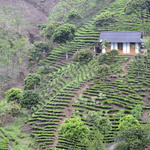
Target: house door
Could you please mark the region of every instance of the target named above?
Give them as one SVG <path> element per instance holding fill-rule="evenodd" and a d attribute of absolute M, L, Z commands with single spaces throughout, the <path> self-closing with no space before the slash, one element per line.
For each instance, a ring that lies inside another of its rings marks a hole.
<path fill-rule="evenodd" d="M 118 43 L 118 45 L 119 55 L 123 55 L 123 43 Z"/>
<path fill-rule="evenodd" d="M 135 49 L 135 43 L 130 43 L 130 55 L 135 55 L 136 54 Z"/>

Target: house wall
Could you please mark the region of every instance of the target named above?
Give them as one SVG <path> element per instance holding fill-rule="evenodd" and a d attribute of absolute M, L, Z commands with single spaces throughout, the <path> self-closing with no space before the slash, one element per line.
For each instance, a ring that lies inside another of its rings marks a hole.
<path fill-rule="evenodd" d="M 139 43 L 122 43 L 123 45 L 122 49 L 118 49 L 119 47 L 118 48 L 118 43 L 111 43 L 109 47 L 108 45 L 105 49 L 103 49 L 102 53 L 104 53 L 110 50 L 115 49 L 119 50 L 119 55 L 134 55 L 138 53 L 139 53 L 140 45 Z"/>

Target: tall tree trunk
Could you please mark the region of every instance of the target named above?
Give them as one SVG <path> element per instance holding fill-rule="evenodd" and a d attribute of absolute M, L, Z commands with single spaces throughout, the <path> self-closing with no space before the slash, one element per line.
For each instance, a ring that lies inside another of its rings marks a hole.
<path fill-rule="evenodd" d="M 68 50 L 66 50 L 66 60 L 68 60 Z"/>

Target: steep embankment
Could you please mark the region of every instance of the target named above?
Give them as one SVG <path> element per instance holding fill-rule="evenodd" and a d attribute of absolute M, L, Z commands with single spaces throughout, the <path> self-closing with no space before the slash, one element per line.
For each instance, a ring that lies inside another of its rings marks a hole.
<path fill-rule="evenodd" d="M 41 39 L 41 37 L 39 35 L 39 30 L 37 26 L 39 24 L 41 24 L 46 23 L 49 15 L 49 13 L 52 7 L 60 1 L 58 0 L 45 0 L 41 1 L 33 0 L 6 0 L 8 1 L 1 0 L 0 3 L 0 8 L 2 8 L 8 6 L 12 6 L 16 9 L 15 10 L 23 11 L 24 15 L 23 19 L 27 21 L 30 25 L 26 27 L 25 28 L 24 33 L 20 33 L 23 34 L 24 34 L 30 39 L 28 40 L 32 43 L 37 40 Z"/>

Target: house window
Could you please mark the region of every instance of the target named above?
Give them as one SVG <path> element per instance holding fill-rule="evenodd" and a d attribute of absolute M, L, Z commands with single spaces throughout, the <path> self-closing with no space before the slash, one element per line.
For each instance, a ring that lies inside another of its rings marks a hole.
<path fill-rule="evenodd" d="M 123 50 L 123 43 L 118 43 L 118 48 L 119 50 Z"/>

